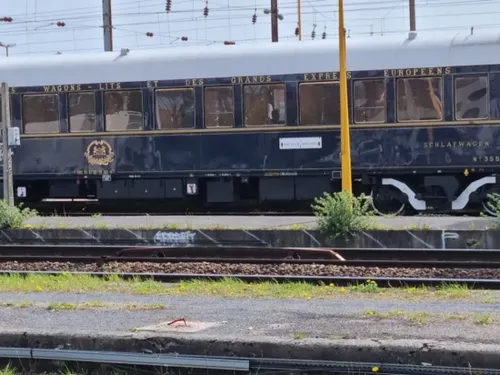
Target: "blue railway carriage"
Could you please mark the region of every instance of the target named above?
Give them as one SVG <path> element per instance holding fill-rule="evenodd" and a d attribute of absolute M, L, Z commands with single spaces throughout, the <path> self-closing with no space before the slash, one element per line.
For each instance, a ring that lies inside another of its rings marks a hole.
<path fill-rule="evenodd" d="M 340 190 L 340 120 L 337 41 L 313 41 L 139 50 L 3 58 L 0 65 L 0 80 L 10 83 L 11 123 L 21 129 L 21 147 L 15 149 L 13 157 L 15 190 L 25 202 L 38 202 L 49 199 L 89 199 L 126 202 L 151 201 L 167 203 L 180 200 L 214 205 L 235 202 L 286 202 L 309 201 L 323 193 Z M 349 107 L 354 191 L 372 194 L 375 208 L 382 213 L 400 213 L 407 209 L 418 212 L 460 212 L 471 209 L 483 210 L 486 194 L 498 191 L 497 173 L 500 169 L 500 34 L 433 34 L 405 35 L 348 39 L 347 52 Z"/>

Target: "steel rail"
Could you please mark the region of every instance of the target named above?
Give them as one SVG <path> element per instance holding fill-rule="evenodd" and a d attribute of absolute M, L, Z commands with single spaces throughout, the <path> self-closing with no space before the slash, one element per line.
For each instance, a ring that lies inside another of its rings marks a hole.
<path fill-rule="evenodd" d="M 377 260 L 373 259 L 361 260 L 342 260 L 320 259 L 287 259 L 265 258 L 228 258 L 206 257 L 140 257 L 94 256 L 67 256 L 33 255 L 0 255 L 0 270 L 3 263 L 13 262 L 22 263 L 50 262 L 55 263 L 73 263 L 96 264 L 100 265 L 111 262 L 122 263 L 204 263 L 231 264 L 254 264 L 267 265 L 276 264 L 313 265 L 324 265 L 358 267 L 401 268 L 452 268 L 477 269 L 481 268 L 490 269 L 500 269 L 500 261 L 445 261 L 423 260 Z"/>
<path fill-rule="evenodd" d="M 302 370 L 307 370 L 316 372 L 320 370 L 330 373 L 373 373 L 377 367 L 377 374 L 438 375 L 436 374 L 464 375 L 477 374 L 500 375 L 500 369 L 488 368 L 440 366 L 430 366 L 425 364 L 411 365 L 391 363 L 320 360 L 269 358 L 227 357 L 219 356 L 170 354 L 106 351 L 100 351 L 57 349 L 23 348 L 0 347 L 0 358 L 9 359 L 19 359 L 97 363 L 119 364 L 137 366 L 156 366 L 160 365 L 175 368 L 186 368 L 221 370 L 239 372 L 243 371 L 260 370 L 296 372 Z"/>
<path fill-rule="evenodd" d="M 11 256 L 82 256 L 135 258 L 142 257 L 188 258 L 255 259 L 294 259 L 337 260 L 348 261 L 363 260 L 368 261 L 372 260 L 385 261 L 394 260 L 417 261 L 481 262 L 500 262 L 500 249 L 415 249 L 393 248 L 369 248 L 365 249 L 339 248 L 309 248 L 287 247 L 245 246 L 231 244 L 223 244 L 207 246 L 140 246 L 106 245 L 27 245 L 4 244 L 0 246 L 0 256 Z"/>
<path fill-rule="evenodd" d="M 267 281 L 280 283 L 287 282 L 304 282 L 318 284 L 334 284 L 338 286 L 347 286 L 364 283 L 368 280 L 375 281 L 379 287 L 397 287 L 420 286 L 439 286 L 445 284 L 457 284 L 466 285 L 472 288 L 500 289 L 500 279 L 474 279 L 452 278 L 424 278 L 402 277 L 378 277 L 356 276 L 332 276 L 278 275 L 253 275 L 231 274 L 209 274 L 155 273 L 83 272 L 51 271 L 30 271 L 0 270 L 0 275 L 18 275 L 22 276 L 39 275 L 64 276 L 71 275 L 84 275 L 104 278 L 115 277 L 120 277 L 124 279 L 133 279 L 154 280 L 159 282 L 170 283 L 191 280 L 211 280 L 238 279 L 245 282 L 263 282 Z"/>

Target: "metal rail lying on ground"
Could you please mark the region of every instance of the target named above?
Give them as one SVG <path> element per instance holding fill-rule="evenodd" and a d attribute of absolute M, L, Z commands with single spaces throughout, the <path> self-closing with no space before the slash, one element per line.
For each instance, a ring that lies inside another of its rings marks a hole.
<path fill-rule="evenodd" d="M 298 371 L 318 371 L 334 373 L 371 373 L 375 371 L 379 374 L 433 375 L 438 374 L 467 375 L 473 374 L 490 375 L 500 375 L 500 369 L 475 368 L 471 367 L 456 367 L 434 366 L 430 364 L 412 365 L 385 363 L 374 363 L 360 362 L 303 360 L 272 358 L 247 358 L 211 356 L 200 356 L 178 355 L 150 353 L 151 354 L 128 352 L 96 351 L 23 348 L 0 347 L 0 358 L 11 359 L 40 360 L 51 360 L 73 362 L 86 362 L 104 364 L 120 364 L 138 366 L 155 366 L 159 365 L 176 368 L 193 368 L 244 372 L 270 370 L 291 372 Z"/>
<path fill-rule="evenodd" d="M 250 367 L 248 360 L 228 359 L 204 357 L 168 355 L 116 352 L 94 351 L 68 350 L 25 348 L 0 348 L 0 358 L 32 359 L 33 360 L 50 360 L 80 362 L 86 362 L 116 364 L 152 366 L 163 366 L 181 368 L 193 368 L 232 371 L 244 371 L 248 372 Z"/>

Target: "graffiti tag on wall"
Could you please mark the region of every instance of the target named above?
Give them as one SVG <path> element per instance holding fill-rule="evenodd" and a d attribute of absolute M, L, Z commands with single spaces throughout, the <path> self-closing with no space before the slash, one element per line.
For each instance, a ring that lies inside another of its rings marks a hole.
<path fill-rule="evenodd" d="M 154 244 L 165 245 L 176 245 L 180 244 L 185 245 L 194 243 L 196 232 L 190 232 L 192 231 L 184 232 L 166 232 L 160 231 L 155 234 L 154 239 Z"/>

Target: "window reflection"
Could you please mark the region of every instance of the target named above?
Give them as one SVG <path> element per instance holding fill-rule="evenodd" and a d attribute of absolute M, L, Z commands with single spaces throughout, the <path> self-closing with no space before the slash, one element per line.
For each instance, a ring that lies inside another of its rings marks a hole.
<path fill-rule="evenodd" d="M 384 80 L 359 80 L 354 82 L 354 119 L 356 123 L 380 123 L 386 121 L 386 88 Z"/>
<path fill-rule="evenodd" d="M 156 90 L 156 111 L 157 127 L 160 129 L 178 129 L 193 128 L 195 125 L 195 104 L 194 89 L 167 89 L 165 90 Z"/>
<path fill-rule="evenodd" d="M 74 132 L 95 131 L 96 127 L 95 100 L 93 92 L 88 92 L 84 93 L 68 93 L 68 111 L 70 132 Z"/>
<path fill-rule="evenodd" d="M 142 93 L 137 90 L 132 90 L 130 91 L 110 91 L 104 93 L 104 107 L 106 127 L 106 131 L 115 131 L 138 130 L 142 129 L 143 125 L 142 104 Z"/>
<path fill-rule="evenodd" d="M 205 99 L 204 103 L 205 113 L 205 127 L 209 128 L 218 127 L 234 127 L 234 115 L 233 92 L 233 86 L 225 86 L 223 87 L 209 87 L 205 88 Z"/>
<path fill-rule="evenodd" d="M 301 83 L 299 87 L 300 125 L 325 125 L 340 124 L 340 94 L 338 82 L 322 82 L 318 83 Z"/>
<path fill-rule="evenodd" d="M 443 118 L 442 109 L 442 78 L 438 77 L 424 78 L 401 78 L 397 80 L 397 95 L 398 121 L 415 121 L 440 120 Z"/>
<path fill-rule="evenodd" d="M 260 126 L 280 124 L 285 124 L 286 120 L 285 89 L 285 84 L 272 84 L 270 85 L 248 85 L 244 86 L 244 122 L 246 126 Z"/>
<path fill-rule="evenodd" d="M 23 113 L 24 133 L 29 134 L 59 133 L 59 98 L 57 94 L 38 94 L 36 95 L 23 95 Z"/>
<path fill-rule="evenodd" d="M 455 116 L 456 120 L 473 119 L 488 119 L 488 102 L 487 77 L 483 76 L 471 76 L 469 77 L 457 77 L 455 80 Z"/>

